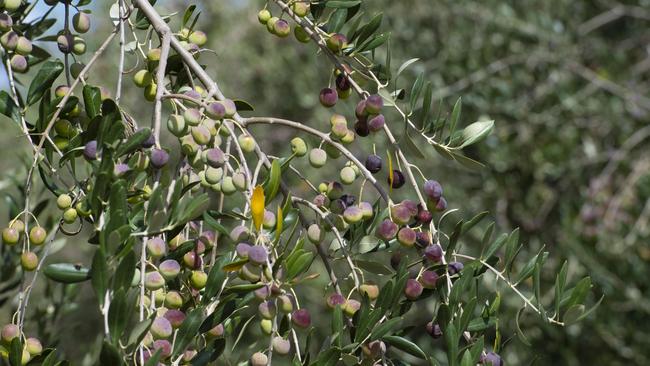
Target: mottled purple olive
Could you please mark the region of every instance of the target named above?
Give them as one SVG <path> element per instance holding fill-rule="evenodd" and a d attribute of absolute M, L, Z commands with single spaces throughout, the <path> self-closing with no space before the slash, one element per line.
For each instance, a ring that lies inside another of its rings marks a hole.
<path fill-rule="evenodd" d="M 391 256 L 390 260 L 390 264 L 393 269 L 398 269 L 400 264 L 402 260 L 402 254 L 399 252 L 394 252 Z"/>
<path fill-rule="evenodd" d="M 399 225 L 406 225 L 411 221 L 412 217 L 411 212 L 408 207 L 402 204 L 395 204 L 390 209 L 392 221 Z"/>
<path fill-rule="evenodd" d="M 374 284 L 367 283 L 360 286 L 359 287 L 359 293 L 362 295 L 367 295 L 370 300 L 376 300 L 379 295 L 379 288 L 378 286 Z"/>
<path fill-rule="evenodd" d="M 83 154 L 85 158 L 89 160 L 93 160 L 97 159 L 97 141 L 95 140 L 90 140 L 84 147 Z"/>
<path fill-rule="evenodd" d="M 82 12 L 78 12 L 73 16 L 72 20 L 73 26 L 76 32 L 81 33 L 86 33 L 90 28 L 90 18 L 87 13 Z"/>
<path fill-rule="evenodd" d="M 220 101 L 225 108 L 226 113 L 225 116 L 229 118 L 233 118 L 237 111 L 236 105 L 233 100 L 227 99 L 222 100 L 224 101 Z"/>
<path fill-rule="evenodd" d="M 375 95 L 371 95 L 366 99 L 365 104 L 365 109 L 366 113 L 375 115 L 380 113 L 382 108 L 383 108 L 383 100 L 381 96 L 376 94 Z"/>
<path fill-rule="evenodd" d="M 441 327 L 437 324 L 433 324 L 432 322 L 428 322 L 425 327 L 427 334 L 429 334 L 432 338 L 437 339 L 441 337 L 442 336 L 442 332 Z"/>
<path fill-rule="evenodd" d="M 0 36 L 0 44 L 7 50 L 13 51 L 16 47 L 18 42 L 19 37 L 17 33 L 13 31 L 9 31 Z"/>
<path fill-rule="evenodd" d="M 381 114 L 374 116 L 368 120 L 367 124 L 368 124 L 369 131 L 374 132 L 376 132 L 382 130 L 385 124 L 385 120 L 384 115 Z"/>
<path fill-rule="evenodd" d="M 317 194 L 312 201 L 317 207 L 321 208 L 329 205 L 329 199 L 323 194 Z"/>
<path fill-rule="evenodd" d="M 12 340 L 20 335 L 20 330 L 18 326 L 14 324 L 8 324 L 4 326 L 3 327 L 1 331 L 1 338 L 4 343 L 9 344 L 13 341 Z"/>
<path fill-rule="evenodd" d="M 35 226 L 30 229 L 29 236 L 30 243 L 33 245 L 39 246 L 43 244 L 46 240 L 47 234 L 46 230 L 42 227 L 38 226 Z"/>
<path fill-rule="evenodd" d="M 327 160 L 327 154 L 324 149 L 317 148 L 315 148 L 310 151 L 309 156 L 309 161 L 313 168 L 318 168 L 322 167 L 326 164 Z"/>
<path fill-rule="evenodd" d="M 346 74 L 340 73 L 336 78 L 335 84 L 338 91 L 346 91 L 350 89 L 351 88 L 351 84 L 349 78 L 345 75 Z"/>
<path fill-rule="evenodd" d="M 172 335 L 173 329 L 171 324 L 169 320 L 164 317 L 156 317 L 152 323 L 151 328 L 150 326 L 150 331 L 155 339 L 163 339 L 168 338 Z"/>
<path fill-rule="evenodd" d="M 203 288 L 204 288 L 207 283 L 207 279 L 208 277 L 207 273 L 204 272 L 199 270 L 194 270 L 196 271 L 192 271 L 190 278 L 190 283 L 193 288 L 199 290 Z"/>
<path fill-rule="evenodd" d="M 284 38 L 290 35 L 291 34 L 291 30 L 290 26 L 288 22 L 282 19 L 279 19 L 279 20 L 275 22 L 273 26 L 274 34 L 282 38 Z"/>
<path fill-rule="evenodd" d="M 2 236 L 3 242 L 6 245 L 11 246 L 17 244 L 19 240 L 20 236 L 20 232 L 17 230 L 13 228 L 9 227 L 10 228 L 4 228 L 2 232 Z"/>
<path fill-rule="evenodd" d="M 268 259 L 268 254 L 266 248 L 262 246 L 258 245 L 254 245 L 249 249 L 248 254 L 248 258 L 251 263 L 257 265 L 261 265 L 266 263 Z"/>
<path fill-rule="evenodd" d="M 199 145 L 203 146 L 208 145 L 212 137 L 211 133 L 207 127 L 203 125 L 199 125 L 191 128 L 191 134 L 195 142 Z M 187 123 L 187 118 L 186 121 Z"/>
<path fill-rule="evenodd" d="M 426 180 L 423 186 L 423 190 L 426 195 L 430 198 L 434 200 L 438 200 L 442 195 L 443 193 L 443 189 L 439 182 L 438 182 L 434 180 Z"/>
<path fill-rule="evenodd" d="M 372 204 L 364 201 L 359 203 L 359 208 L 361 209 L 362 213 L 363 219 L 369 219 L 373 217 L 374 213 Z"/>
<path fill-rule="evenodd" d="M 359 222 L 363 219 L 363 211 L 357 206 L 353 206 L 346 208 L 343 214 L 344 219 L 347 223 L 352 224 Z"/>
<path fill-rule="evenodd" d="M 75 40 L 73 36 L 74 35 L 67 33 L 69 34 L 62 34 L 57 37 L 57 45 L 60 51 L 66 54 L 72 52 L 74 45 Z"/>
<path fill-rule="evenodd" d="M 202 263 L 202 259 L 199 254 L 194 251 L 189 251 L 183 255 L 183 265 L 187 268 L 191 269 L 195 269 L 200 268 Z"/>
<path fill-rule="evenodd" d="M 10 63 L 11 69 L 16 72 L 21 73 L 22 73 L 26 72 L 28 68 L 28 64 L 27 59 L 23 56 L 18 54 L 14 54 L 11 58 Z"/>
<path fill-rule="evenodd" d="M 323 106 L 328 108 L 332 107 L 337 104 L 338 98 L 338 96 L 337 91 L 331 88 L 324 88 L 320 91 L 319 98 L 320 102 Z"/>
<path fill-rule="evenodd" d="M 274 353 L 281 355 L 285 355 L 289 353 L 291 349 L 291 344 L 288 340 L 278 336 L 277 336 L 275 337 L 274 337 L 272 342 Z"/>
<path fill-rule="evenodd" d="M 206 109 L 205 110 L 206 115 L 210 118 L 217 120 L 220 120 L 224 118 L 226 114 L 226 110 L 225 106 L 221 103 L 217 102 L 213 102 L 213 103 L 208 104 Z"/>
<path fill-rule="evenodd" d="M 268 358 L 264 353 L 258 352 L 256 352 L 251 356 L 250 361 L 251 366 L 267 366 L 268 362 Z"/>
<path fill-rule="evenodd" d="M 438 212 L 442 212 L 446 210 L 448 205 L 446 200 L 444 197 L 440 197 L 435 206 L 435 210 Z"/>
<path fill-rule="evenodd" d="M 230 235 L 229 234 L 230 238 L 233 242 L 239 242 L 244 241 L 250 238 L 250 232 L 248 228 L 246 226 L 240 225 L 241 226 L 237 226 L 231 230 Z"/>
<path fill-rule="evenodd" d="M 310 36 L 307 32 L 302 26 L 298 25 L 294 27 L 294 35 L 297 40 L 302 43 L 307 43 L 311 40 Z"/>
<path fill-rule="evenodd" d="M 496 353 L 492 352 L 488 352 L 484 355 L 481 355 L 480 359 L 480 363 L 487 366 L 503 366 L 503 362 L 501 356 Z"/>
<path fill-rule="evenodd" d="M 431 237 L 429 233 L 424 231 L 420 231 L 422 232 L 417 232 L 416 244 L 421 248 L 425 248 L 431 244 Z"/>
<path fill-rule="evenodd" d="M 146 273 L 145 278 L 145 288 L 146 288 L 151 291 L 154 291 L 164 287 L 165 283 L 165 279 L 163 277 L 160 273 L 156 271 L 154 271 Z"/>
<path fill-rule="evenodd" d="M 404 292 L 405 296 L 410 300 L 415 300 L 421 295 L 423 291 L 423 287 L 419 282 L 414 279 L 408 279 L 405 287 Z"/>
<path fill-rule="evenodd" d="M 248 258 L 249 252 L 252 246 L 250 244 L 246 243 L 238 243 L 235 248 L 237 256 L 241 258 Z"/>
<path fill-rule="evenodd" d="M 344 34 L 336 33 L 334 34 L 333 34 L 328 38 L 326 42 L 327 46 L 331 51 L 335 53 L 339 53 L 348 46 L 348 41 Z"/>
<path fill-rule="evenodd" d="M 173 309 L 178 309 L 182 307 L 183 305 L 183 298 L 179 292 L 177 291 L 169 291 L 165 296 L 164 304 L 166 308 Z"/>
<path fill-rule="evenodd" d="M 165 312 L 163 316 L 170 322 L 171 326 L 175 329 L 179 328 L 182 324 L 186 317 L 185 313 L 177 309 L 170 309 Z M 165 301 L 167 301 L 167 297 L 166 295 Z"/>
<path fill-rule="evenodd" d="M 367 157 L 365 162 L 365 166 L 367 170 L 374 174 L 380 171 L 382 167 L 382 159 L 378 155 L 372 154 Z"/>
<path fill-rule="evenodd" d="M 375 235 L 379 238 L 388 241 L 392 240 L 396 235 L 398 231 L 398 225 L 388 219 L 384 219 L 378 226 L 376 230 Z"/>
<path fill-rule="evenodd" d="M 217 148 L 207 149 L 205 156 L 206 163 L 210 166 L 214 168 L 218 168 L 222 167 L 225 163 L 225 155 L 221 149 Z"/>
<path fill-rule="evenodd" d="M 424 249 L 424 253 L 423 256 L 430 261 L 436 263 L 441 261 L 443 254 L 442 247 L 438 244 L 431 244 L 433 245 L 429 245 Z"/>
<path fill-rule="evenodd" d="M 302 138 L 298 137 L 296 137 L 292 139 L 290 143 L 292 152 L 295 156 L 300 157 L 306 155 L 307 151 L 307 146 L 305 142 Z"/>
<path fill-rule="evenodd" d="M 306 328 L 310 326 L 311 322 L 311 318 L 310 314 L 308 310 L 303 308 L 304 309 L 300 309 L 293 311 L 292 316 L 292 320 L 293 324 L 301 328 Z"/>
<path fill-rule="evenodd" d="M 272 15 L 270 11 L 266 9 L 263 9 L 258 12 L 257 16 L 260 23 L 265 25 L 272 16 Z"/>
<path fill-rule="evenodd" d="M 125 176 L 130 170 L 130 168 L 127 164 L 123 163 L 119 163 L 114 166 L 113 172 L 113 176 L 117 178 Z"/>
<path fill-rule="evenodd" d="M 17 54 L 24 55 L 29 55 L 32 51 L 33 48 L 32 43 L 28 38 L 22 36 L 18 37 L 18 38 L 15 50 Z"/>
<path fill-rule="evenodd" d="M 412 247 L 414 244 L 416 240 L 416 232 L 412 229 L 408 227 L 402 227 L 404 228 L 400 229 L 397 235 L 397 239 L 400 244 L 406 247 Z"/>
<path fill-rule="evenodd" d="M 33 271 L 37 268 L 38 264 L 38 256 L 33 252 L 23 252 L 20 257 L 21 267 L 22 267 L 24 271 Z"/>
<path fill-rule="evenodd" d="M 345 315 L 349 317 L 353 317 L 355 313 L 359 310 L 361 306 L 360 302 L 354 299 L 349 299 L 343 304 L 342 309 Z"/>
<path fill-rule="evenodd" d="M 423 272 L 422 273 L 419 279 L 420 283 L 422 284 L 424 288 L 430 289 L 434 289 L 436 285 L 437 281 L 439 277 L 437 273 L 433 271 L 428 270 Z"/>
<path fill-rule="evenodd" d="M 342 306 L 347 302 L 346 298 L 342 295 L 337 293 L 333 293 L 328 296 L 326 300 L 326 304 L 330 309 L 334 309 L 337 305 Z"/>
<path fill-rule="evenodd" d="M 184 111 L 183 116 L 185 120 L 186 123 L 191 126 L 197 126 L 200 124 L 202 116 L 199 110 L 195 108 L 188 108 L 188 109 Z"/>
<path fill-rule="evenodd" d="M 424 209 L 418 205 L 419 207 L 418 214 L 417 212 L 416 219 L 417 221 L 422 224 L 428 224 L 432 221 L 433 217 L 433 216 L 429 210 Z"/>
<path fill-rule="evenodd" d="M 41 354 L 43 350 L 43 348 L 41 342 L 36 338 L 31 337 L 26 339 L 25 344 L 25 349 L 31 356 L 35 356 Z"/>
<path fill-rule="evenodd" d="M 198 46 L 199 47 L 201 47 L 207 43 L 207 36 L 204 32 L 199 30 L 196 30 L 189 34 L 188 41 Z"/>
<path fill-rule="evenodd" d="M 277 304 L 280 311 L 285 314 L 288 314 L 292 312 L 294 308 L 294 301 L 292 296 L 290 295 L 284 294 L 277 297 Z"/>
<path fill-rule="evenodd" d="M 258 305 L 258 312 L 262 318 L 267 319 L 272 319 L 276 316 L 277 312 L 277 308 L 275 302 L 273 301 L 264 301 Z"/>
<path fill-rule="evenodd" d="M 153 342 L 153 351 L 154 353 L 160 350 L 161 359 L 165 359 L 171 356 L 172 350 L 172 346 L 170 342 L 168 340 L 164 339 L 158 339 Z"/>
<path fill-rule="evenodd" d="M 392 189 L 393 188 L 397 189 L 402 187 L 403 186 L 405 182 L 405 178 L 403 174 L 400 170 L 394 169 L 396 170 L 393 170 Z M 390 185 L 390 180 L 389 183 Z"/>
<path fill-rule="evenodd" d="M 0 32 L 5 32 L 10 31 L 13 25 L 13 21 L 11 17 L 6 13 L 2 12 L 1 14 L 0 12 Z"/>
<path fill-rule="evenodd" d="M 160 149 L 155 148 L 151 150 L 151 165 L 155 168 L 159 169 L 163 167 L 168 163 L 169 159 L 169 155 L 166 150 Z"/>
<path fill-rule="evenodd" d="M 450 275 L 453 275 L 459 273 L 463 270 L 464 266 L 463 263 L 459 262 L 452 262 L 448 264 L 448 271 Z"/>
<path fill-rule="evenodd" d="M 254 296 L 259 299 L 261 300 L 265 300 L 269 297 L 271 293 L 271 289 L 269 285 L 266 285 L 254 291 Z"/>

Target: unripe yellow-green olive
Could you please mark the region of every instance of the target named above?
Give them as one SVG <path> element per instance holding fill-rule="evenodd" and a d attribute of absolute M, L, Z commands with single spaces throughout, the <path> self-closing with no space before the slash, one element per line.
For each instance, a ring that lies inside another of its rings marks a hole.
<path fill-rule="evenodd" d="M 33 48 L 32 43 L 28 38 L 22 36 L 18 37 L 18 38 L 15 50 L 17 54 L 24 55 L 29 55 L 32 51 Z"/>
<path fill-rule="evenodd" d="M 11 246 L 17 244 L 19 240 L 20 236 L 20 232 L 14 228 L 8 227 L 10 228 L 4 228 L 2 232 L 2 236 L 3 242 L 6 245 Z"/>
<path fill-rule="evenodd" d="M 135 73 L 133 78 L 134 84 L 138 87 L 143 88 L 149 85 L 153 82 L 153 78 L 151 73 L 147 70 L 145 69 L 141 69 Z"/>
<path fill-rule="evenodd" d="M 68 224 L 74 223 L 76 220 L 78 216 L 78 214 L 75 208 L 69 208 L 63 212 L 63 221 Z"/>
<path fill-rule="evenodd" d="M 77 55 L 81 55 L 85 53 L 86 49 L 86 44 L 84 39 L 78 36 L 75 36 L 73 40 L 73 45 L 72 52 Z"/>
<path fill-rule="evenodd" d="M 278 17 L 272 17 L 268 19 L 266 23 L 267 30 L 272 34 L 274 34 L 275 30 L 274 27 L 276 22 L 280 20 Z"/>
<path fill-rule="evenodd" d="M 47 235 L 47 233 L 45 229 L 39 226 L 35 226 L 30 229 L 29 235 L 29 239 L 31 244 L 36 246 L 41 245 L 45 242 Z"/>
<path fill-rule="evenodd" d="M 255 141 L 252 136 L 251 136 L 247 134 L 243 134 L 238 137 L 238 141 L 242 150 L 246 153 L 250 153 L 255 151 L 255 147 L 256 147 Z"/>
<path fill-rule="evenodd" d="M 64 210 L 70 207 L 72 202 L 72 198 L 67 194 L 62 194 L 57 197 L 56 205 L 57 204 L 58 209 Z"/>
<path fill-rule="evenodd" d="M 25 252 L 21 254 L 21 267 L 26 271 L 32 271 L 36 269 L 38 265 L 38 258 L 36 254 L 32 252 Z"/>
<path fill-rule="evenodd" d="M 308 43 L 311 39 L 309 35 L 302 26 L 296 26 L 294 29 L 294 35 L 297 40 L 302 43 Z"/>
<path fill-rule="evenodd" d="M 304 17 L 309 13 L 310 9 L 310 3 L 305 1 L 297 1 L 292 4 L 292 9 L 293 13 L 299 17 Z"/>
<path fill-rule="evenodd" d="M 17 10 L 21 5 L 22 4 L 22 0 L 3 0 L 3 4 L 2 4 L 6 10 L 10 12 L 13 11 Z"/>
<path fill-rule="evenodd" d="M 70 73 L 73 78 L 78 78 L 82 71 L 85 67 L 85 64 L 77 62 L 74 62 L 70 67 Z M 85 74 L 84 77 L 86 76 Z"/>
<path fill-rule="evenodd" d="M 271 20 L 272 15 L 270 11 L 266 9 L 263 9 L 259 11 L 257 16 L 260 23 L 266 25 L 269 20 L 270 18 Z"/>
<path fill-rule="evenodd" d="M 206 34 L 202 31 L 196 30 L 191 33 L 188 38 L 189 42 L 190 42 L 200 47 L 206 44 L 207 42 L 207 38 Z"/>
<path fill-rule="evenodd" d="M 291 140 L 291 147 L 292 151 L 296 156 L 300 157 L 304 156 L 307 152 L 307 147 L 305 142 L 302 138 L 298 137 L 296 137 Z"/>
<path fill-rule="evenodd" d="M 152 82 L 152 83 L 146 86 L 144 90 L 144 96 L 146 100 L 152 102 L 155 100 L 157 91 L 157 86 L 156 84 Z"/>

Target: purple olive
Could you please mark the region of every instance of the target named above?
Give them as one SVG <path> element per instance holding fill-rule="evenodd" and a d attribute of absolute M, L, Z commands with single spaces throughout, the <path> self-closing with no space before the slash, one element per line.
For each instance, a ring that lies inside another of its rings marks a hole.
<path fill-rule="evenodd" d="M 130 167 L 128 166 L 129 165 L 124 163 L 120 163 L 115 165 L 113 171 L 113 175 L 116 177 L 120 177 L 124 176 L 128 171 L 129 173 Z"/>
<path fill-rule="evenodd" d="M 419 282 L 414 279 L 408 279 L 405 287 L 404 292 L 405 296 L 410 300 L 415 300 L 421 295 L 423 291 L 423 287 Z"/>
<path fill-rule="evenodd" d="M 97 142 L 96 140 L 92 140 L 85 144 L 85 146 L 83 152 L 84 157 L 88 160 L 93 160 L 97 159 Z"/>
<path fill-rule="evenodd" d="M 276 301 L 267 301 L 260 303 L 258 306 L 258 313 L 265 319 L 272 319 L 276 316 L 277 312 L 277 308 L 275 302 Z"/>
<path fill-rule="evenodd" d="M 442 195 L 443 191 L 442 187 L 439 182 L 438 182 L 434 180 L 427 180 L 424 184 L 423 189 L 426 195 L 433 200 L 438 200 Z"/>
<path fill-rule="evenodd" d="M 420 248 L 424 248 L 431 244 L 431 238 L 429 233 L 427 232 L 418 232 L 417 235 L 416 239 L 416 243 Z"/>
<path fill-rule="evenodd" d="M 355 108 L 355 115 L 359 121 L 361 121 L 366 122 L 367 120 L 368 113 L 366 110 L 366 100 L 361 99 L 363 100 L 359 101 Z"/>
<path fill-rule="evenodd" d="M 367 170 L 374 174 L 380 171 L 382 167 L 382 159 L 377 155 L 372 154 L 374 155 L 369 155 L 366 159 L 365 166 Z"/>
<path fill-rule="evenodd" d="M 394 238 L 398 231 L 398 225 L 388 219 L 386 219 L 380 223 L 376 230 L 376 236 L 381 239 L 388 241 Z"/>
<path fill-rule="evenodd" d="M 379 131 L 384 128 L 385 122 L 385 117 L 381 114 L 380 114 L 373 117 L 368 121 L 368 125 L 369 129 L 371 132 L 375 132 Z"/>
<path fill-rule="evenodd" d="M 367 122 L 363 120 L 357 120 L 359 121 L 355 122 L 354 127 L 355 133 L 361 137 L 365 137 L 369 135 L 370 131 L 369 127 Z"/>
<path fill-rule="evenodd" d="M 460 262 L 452 262 L 448 264 L 448 271 L 450 275 L 453 275 L 458 273 L 462 271 L 464 267 L 464 265 Z"/>
<path fill-rule="evenodd" d="M 366 112 L 369 114 L 379 114 L 381 110 L 383 107 L 383 101 L 382 97 L 376 94 L 375 95 L 371 95 L 366 99 L 365 108 Z"/>
<path fill-rule="evenodd" d="M 320 102 L 323 106 L 328 108 L 332 107 L 337 104 L 338 98 L 338 96 L 337 91 L 331 88 L 323 88 L 320 93 L 319 98 Z"/>
<path fill-rule="evenodd" d="M 159 264 L 159 270 L 161 274 L 165 280 L 170 280 L 175 278 L 180 273 L 181 267 L 177 261 L 173 259 L 168 259 Z"/>
<path fill-rule="evenodd" d="M 155 148 L 151 152 L 151 162 L 152 166 L 159 169 L 165 166 L 167 163 L 169 159 L 169 154 L 164 150 Z"/>
<path fill-rule="evenodd" d="M 447 202 L 445 198 L 444 197 L 440 197 L 435 206 L 435 210 L 439 212 L 445 211 L 447 208 Z"/>
<path fill-rule="evenodd" d="M 404 228 L 400 229 L 397 235 L 397 239 L 401 245 L 408 247 L 412 247 L 414 244 L 416 240 L 416 232 L 412 229 L 408 227 L 402 227 Z"/>
<path fill-rule="evenodd" d="M 425 225 L 430 223 L 432 221 L 433 217 L 433 216 L 429 210 L 423 209 L 419 204 L 418 207 L 419 209 L 415 219 L 420 223 Z"/>
<path fill-rule="evenodd" d="M 390 207 L 391 217 L 394 222 L 399 225 L 406 225 L 411 221 L 412 217 L 411 212 L 408 207 L 402 204 L 397 204 Z"/>
<path fill-rule="evenodd" d="M 329 295 L 326 300 L 326 303 L 329 308 L 333 309 L 338 305 L 342 306 L 346 303 L 346 299 L 343 295 L 336 293 Z"/>
<path fill-rule="evenodd" d="M 502 366 L 503 362 L 501 358 L 497 353 L 492 352 L 488 352 L 484 355 L 481 355 L 480 362 L 482 364 L 488 366 Z"/>
<path fill-rule="evenodd" d="M 250 248 L 248 252 L 248 258 L 251 263 L 257 265 L 261 265 L 266 263 L 268 258 L 268 254 L 266 248 L 262 246 L 256 245 Z"/>
<path fill-rule="evenodd" d="M 155 145 L 155 138 L 153 134 L 150 133 L 149 137 L 143 142 L 141 144 L 142 147 L 145 148 L 149 148 Z"/>
<path fill-rule="evenodd" d="M 350 89 L 351 85 L 350 81 L 347 76 L 342 73 L 336 77 L 336 86 L 337 90 L 346 91 Z"/>
<path fill-rule="evenodd" d="M 301 328 L 305 328 L 309 327 L 311 323 L 311 319 L 309 311 L 306 309 L 297 309 L 299 310 L 295 310 L 292 314 L 292 320 L 293 324 Z"/>
<path fill-rule="evenodd" d="M 392 188 L 398 189 L 399 188 L 403 186 L 405 182 L 405 178 L 403 174 L 400 170 L 395 169 L 393 172 Z"/>
<path fill-rule="evenodd" d="M 186 316 L 182 311 L 175 309 L 170 309 L 165 312 L 163 316 L 170 322 L 171 326 L 175 329 L 179 328 L 182 324 L 186 317 Z"/>
<path fill-rule="evenodd" d="M 436 263 L 441 261 L 443 254 L 442 247 L 438 244 L 432 244 L 434 245 L 429 245 L 425 248 L 424 253 L 424 257 L 433 262 Z"/>
<path fill-rule="evenodd" d="M 397 270 L 402 260 L 402 255 L 400 252 L 396 252 L 392 254 L 390 260 L 390 264 L 392 268 Z"/>
<path fill-rule="evenodd" d="M 220 120 L 224 118 L 226 114 L 226 110 L 225 106 L 221 103 L 220 103 L 214 102 L 216 103 L 210 103 L 205 110 L 206 115 L 211 119 Z"/>
<path fill-rule="evenodd" d="M 217 148 L 211 148 L 213 149 L 208 149 L 205 154 L 206 163 L 210 166 L 214 168 L 218 168 L 223 166 L 225 163 L 225 155 L 221 149 Z"/>
<path fill-rule="evenodd" d="M 150 330 L 155 339 L 163 339 L 167 338 L 171 336 L 173 331 L 172 325 L 168 319 L 164 317 L 158 317 L 154 319 L 154 320 L 151 326 Z"/>
<path fill-rule="evenodd" d="M 235 249 L 238 257 L 243 258 L 248 258 L 249 254 L 249 252 L 252 246 L 250 244 L 242 242 L 242 243 L 237 244 L 236 248 Z"/>
<path fill-rule="evenodd" d="M 423 286 L 425 288 L 430 289 L 434 289 L 436 285 L 437 281 L 439 277 L 437 273 L 434 271 L 427 270 L 422 273 L 420 278 L 420 282 Z"/>

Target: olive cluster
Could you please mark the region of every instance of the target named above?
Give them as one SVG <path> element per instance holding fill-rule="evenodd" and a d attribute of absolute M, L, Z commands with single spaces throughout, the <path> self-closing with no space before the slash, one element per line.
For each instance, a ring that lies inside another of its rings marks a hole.
<path fill-rule="evenodd" d="M 14 324 L 7 324 L 2 327 L 0 337 L 0 356 L 6 360 L 9 356 L 9 350 L 14 339 L 20 339 L 24 344 L 22 352 L 21 364 L 25 365 L 35 357 L 41 354 L 43 350 L 41 342 L 37 338 L 31 337 L 27 338 L 23 333 L 22 335 L 18 326 Z"/>
<path fill-rule="evenodd" d="M 0 5 L 0 31 L 2 34 L 0 37 L 0 43 L 7 54 L 12 71 L 19 73 L 23 73 L 27 72 L 29 65 L 27 57 L 32 53 L 33 47 L 31 40 L 14 27 L 13 15 L 19 15 L 18 12 L 22 5 L 22 0 L 4 0 Z"/>

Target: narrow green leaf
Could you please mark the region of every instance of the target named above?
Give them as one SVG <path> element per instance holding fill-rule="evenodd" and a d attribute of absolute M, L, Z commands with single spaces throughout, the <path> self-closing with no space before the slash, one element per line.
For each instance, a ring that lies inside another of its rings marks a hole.
<path fill-rule="evenodd" d="M 83 96 L 86 112 L 89 118 L 93 118 L 101 114 L 101 93 L 99 88 L 86 84 L 83 89 Z"/>
<path fill-rule="evenodd" d="M 10 118 L 19 125 L 21 123 L 19 106 L 17 106 L 12 98 L 6 91 L 2 90 L 0 93 L 0 112 Z"/>
<path fill-rule="evenodd" d="M 325 6 L 331 8 L 350 8 L 358 5 L 361 4 L 361 0 L 330 0 L 325 3 Z"/>
<path fill-rule="evenodd" d="M 276 159 L 272 161 L 269 177 L 265 185 L 264 196 L 265 200 L 267 203 L 271 202 L 274 197 L 276 196 L 279 189 L 281 176 L 281 166 L 279 161 Z"/>
<path fill-rule="evenodd" d="M 427 359 L 427 357 L 423 350 L 416 344 L 404 338 L 397 336 L 386 336 L 382 339 L 391 345 L 399 349 L 416 357 L 423 359 Z"/>
<path fill-rule="evenodd" d="M 106 291 L 108 287 L 108 271 L 107 266 L 106 259 L 103 248 L 101 247 L 96 250 L 93 258 L 91 270 L 90 274 L 91 276 L 91 283 L 96 294 L 100 306 L 104 304 L 104 299 Z"/>
<path fill-rule="evenodd" d="M 327 24 L 327 28 L 330 33 L 338 33 L 342 28 L 346 21 L 347 15 L 347 8 L 340 8 L 333 12 Z"/>
<path fill-rule="evenodd" d="M 136 258 L 134 251 L 130 250 L 126 255 L 120 262 L 115 273 L 113 281 L 113 289 L 117 290 L 121 288 L 128 289 L 131 285 L 133 278 L 135 274 Z"/>
<path fill-rule="evenodd" d="M 108 313 L 108 325 L 111 338 L 113 345 L 118 345 L 120 337 L 121 337 L 128 323 L 132 310 L 129 306 L 125 289 L 119 289 L 113 294 Z"/>
<path fill-rule="evenodd" d="M 124 365 L 124 363 L 117 347 L 113 345 L 108 342 L 104 341 L 102 347 L 99 357 L 99 366 L 111 366 L 116 365 L 114 366 Z"/>
<path fill-rule="evenodd" d="M 58 263 L 56 264 L 50 264 L 46 266 L 43 272 L 45 276 L 54 281 L 68 284 L 73 283 L 82 282 L 90 279 L 89 269 L 76 264 L 64 263 Z"/>
<path fill-rule="evenodd" d="M 187 316 L 181 325 L 177 333 L 172 353 L 172 357 L 175 357 L 183 352 L 197 334 L 202 322 L 203 322 L 204 318 L 203 312 L 205 308 L 197 307 L 188 313 Z"/>
<path fill-rule="evenodd" d="M 462 134 L 461 140 L 462 142 L 459 148 L 463 148 L 471 145 L 481 141 L 493 130 L 494 124 L 494 120 L 487 121 L 479 121 L 471 124 L 463 129 Z"/>
<path fill-rule="evenodd" d="M 462 106 L 462 99 L 459 97 L 456 102 L 452 111 L 449 129 L 449 135 L 451 136 L 455 130 L 457 125 L 460 118 Z"/>
<path fill-rule="evenodd" d="M 396 79 L 410 66 L 416 62 L 419 61 L 419 58 L 413 58 L 406 61 L 399 67 L 397 72 L 395 76 L 395 80 Z"/>
<path fill-rule="evenodd" d="M 58 59 L 50 60 L 44 63 L 32 81 L 29 88 L 27 96 L 27 105 L 31 105 L 39 101 L 47 89 L 51 88 L 54 82 L 64 69 L 64 64 Z"/>

